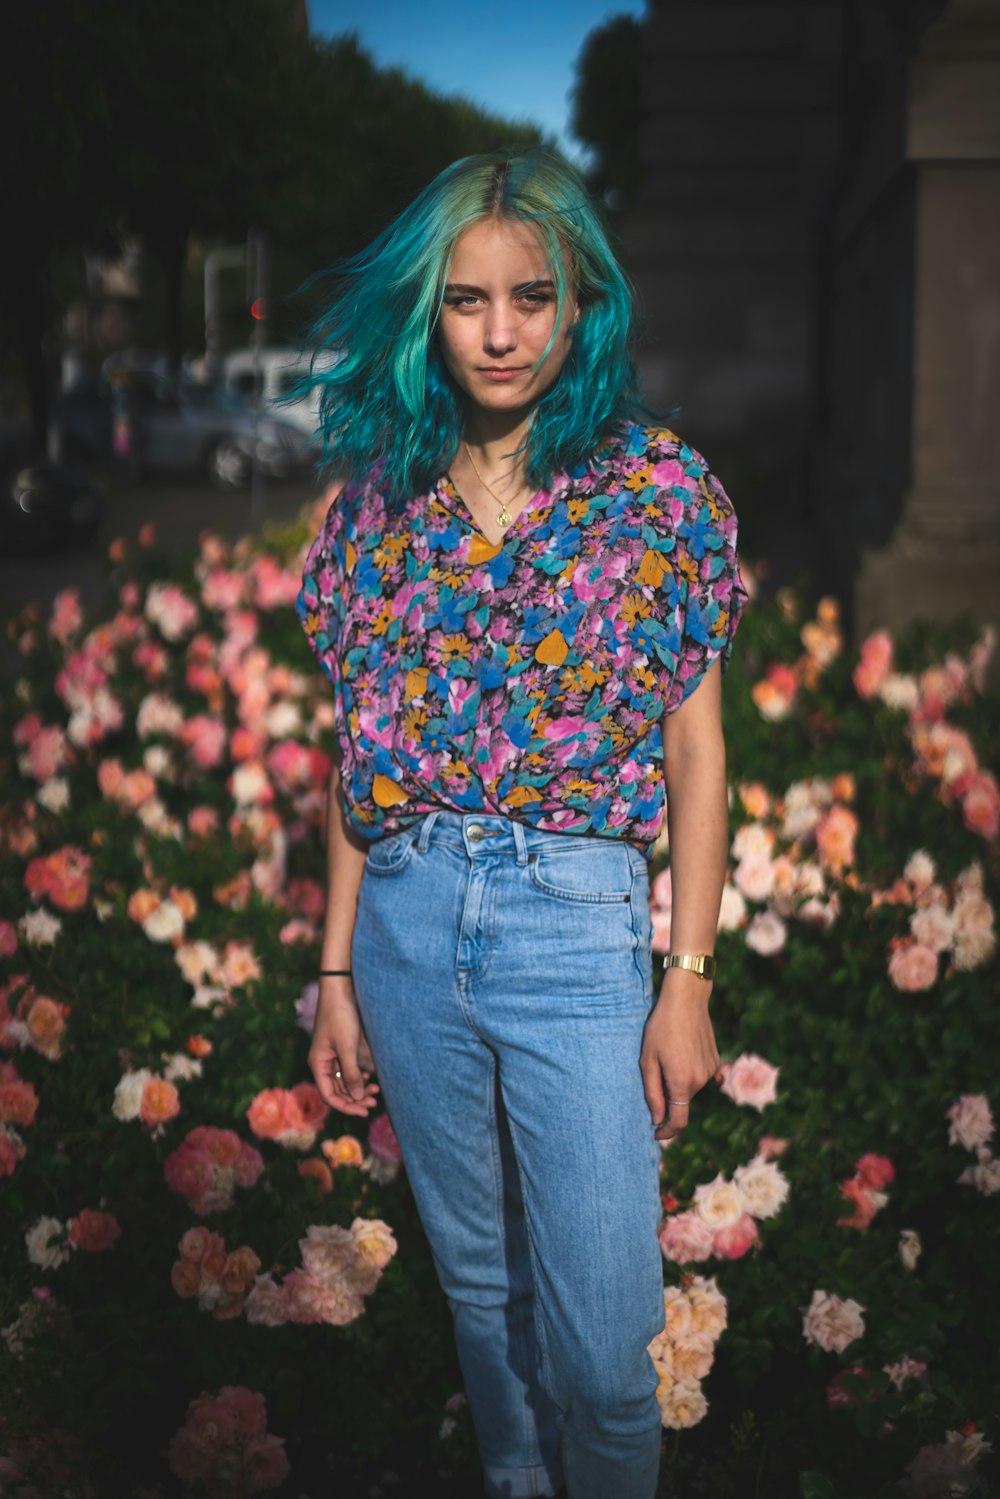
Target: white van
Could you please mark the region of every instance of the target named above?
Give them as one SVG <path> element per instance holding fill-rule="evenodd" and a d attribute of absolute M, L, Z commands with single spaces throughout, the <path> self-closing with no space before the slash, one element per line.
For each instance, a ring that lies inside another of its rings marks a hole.
<path fill-rule="evenodd" d="M 319 421 L 319 392 L 314 388 L 304 397 L 289 401 L 285 399 L 310 371 L 310 355 L 294 348 L 266 348 L 257 357 L 252 349 L 238 350 L 226 356 L 223 366 L 224 385 L 249 401 L 259 397 L 268 414 L 294 425 L 319 448 L 320 442 L 317 432 Z M 321 354 L 317 360 L 317 369 L 330 368 L 337 362 L 337 355 Z"/>

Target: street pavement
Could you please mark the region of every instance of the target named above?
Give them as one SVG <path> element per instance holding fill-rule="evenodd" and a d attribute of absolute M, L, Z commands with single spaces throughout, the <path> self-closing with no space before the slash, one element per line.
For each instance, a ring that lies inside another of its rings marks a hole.
<path fill-rule="evenodd" d="M 128 485 L 112 485 L 106 490 L 104 518 L 94 539 L 84 548 L 34 557 L 0 557 L 0 624 L 5 625 L 9 616 L 28 603 L 36 603 L 46 614 L 56 594 L 69 585 L 78 588 L 88 621 L 106 600 L 107 550 L 111 540 L 121 537 L 134 547 L 140 529 L 149 522 L 155 527 L 156 548 L 176 557 L 197 546 L 200 534 L 207 529 L 233 542 L 243 535 L 258 533 L 265 524 L 293 522 L 319 491 L 309 475 L 298 480 L 266 481 L 262 486 L 258 517 L 253 516 L 250 492 L 221 493 L 200 480 L 178 481 L 147 480 Z M 19 657 L 5 637 L 0 639 L 0 671 L 16 668 Z"/>

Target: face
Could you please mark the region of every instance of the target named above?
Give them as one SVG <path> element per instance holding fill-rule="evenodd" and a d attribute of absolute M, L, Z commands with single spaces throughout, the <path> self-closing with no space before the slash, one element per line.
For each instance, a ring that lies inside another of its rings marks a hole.
<path fill-rule="evenodd" d="M 572 293 L 566 297 L 561 324 L 547 356 L 540 361 L 555 327 L 557 294 L 555 275 L 542 242 L 531 226 L 519 221 L 493 218 L 477 222 L 459 237 L 450 267 L 438 329 L 439 345 L 446 368 L 473 405 L 485 411 L 516 413 L 531 405 L 553 385 L 568 355 L 578 308 Z"/>

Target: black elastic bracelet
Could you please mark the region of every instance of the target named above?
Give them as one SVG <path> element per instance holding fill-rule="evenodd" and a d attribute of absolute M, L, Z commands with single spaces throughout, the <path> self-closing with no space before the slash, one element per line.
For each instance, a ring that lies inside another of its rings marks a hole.
<path fill-rule="evenodd" d="M 348 969 L 349 970 L 320 970 L 320 976 L 352 976 L 352 970 Z"/>

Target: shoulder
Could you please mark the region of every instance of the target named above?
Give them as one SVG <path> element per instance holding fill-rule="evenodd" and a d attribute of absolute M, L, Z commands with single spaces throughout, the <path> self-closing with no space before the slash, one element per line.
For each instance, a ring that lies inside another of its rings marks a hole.
<path fill-rule="evenodd" d="M 595 463 L 605 484 L 631 489 L 641 499 L 647 516 L 653 522 L 660 516 L 681 535 L 694 524 L 735 528 L 735 511 L 721 481 L 700 452 L 668 426 L 625 422 L 606 439 L 595 453 Z"/>

